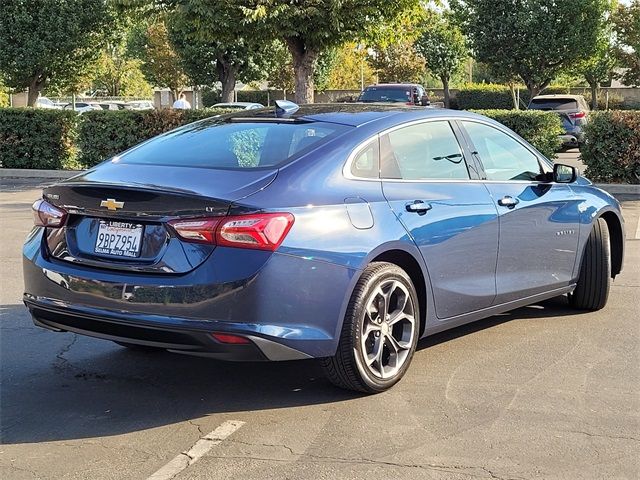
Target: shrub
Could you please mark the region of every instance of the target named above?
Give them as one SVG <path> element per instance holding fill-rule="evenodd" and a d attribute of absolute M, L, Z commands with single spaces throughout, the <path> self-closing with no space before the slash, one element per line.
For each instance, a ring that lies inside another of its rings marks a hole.
<path fill-rule="evenodd" d="M 476 110 L 475 112 L 491 118 L 501 123 L 515 132 L 530 143 L 548 158 L 553 159 L 561 145 L 561 141 L 559 137 L 564 132 L 560 118 L 557 114 L 550 112 L 529 110 L 527 111 L 505 110 Z"/>
<path fill-rule="evenodd" d="M 73 144 L 77 115 L 74 111 L 46 109 L 22 108 L 0 108 L 0 158 L 1 166 L 5 168 L 58 169 L 73 167 L 74 163 L 75 153 Z"/>
<path fill-rule="evenodd" d="M 79 123 L 77 144 L 80 151 L 79 158 L 80 163 L 86 167 L 91 167 L 148 139 L 188 123 L 212 116 L 230 112 L 230 110 L 218 109 L 186 110 L 178 110 L 166 109 L 164 110 L 132 111 L 128 110 L 116 111 L 90 111 L 83 114 Z"/>
<path fill-rule="evenodd" d="M 640 111 L 608 111 L 604 112 L 591 112 L 589 121 L 584 129 L 585 137 L 585 144 L 580 152 L 582 161 L 587 167 L 585 174 L 594 181 L 613 182 L 624 182 L 636 184 L 640 183 Z"/>
<path fill-rule="evenodd" d="M 508 86 L 493 84 L 469 84 L 460 88 L 456 94 L 456 101 L 459 109 L 463 110 L 476 109 L 513 109 L 513 104 L 512 93 Z M 521 106 L 528 105 L 529 96 L 527 89 L 520 89 L 520 100 Z"/>

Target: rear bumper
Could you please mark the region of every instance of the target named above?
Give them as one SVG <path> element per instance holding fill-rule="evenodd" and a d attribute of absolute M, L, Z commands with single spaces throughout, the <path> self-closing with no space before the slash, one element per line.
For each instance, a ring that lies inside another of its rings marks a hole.
<path fill-rule="evenodd" d="M 289 360 L 334 355 L 337 346 L 346 298 L 356 271 L 347 267 L 290 255 L 219 248 L 199 267 L 184 275 L 166 275 L 119 272 L 83 266 L 50 258 L 42 245 L 42 232 L 36 229 L 28 238 L 23 251 L 23 266 L 25 285 L 24 300 L 37 325 L 54 330 L 69 331 L 104 339 L 164 348 L 173 351 L 230 360 Z M 252 342 L 248 345 L 232 345 L 219 343 L 211 336 L 211 332 L 230 333 L 244 336 Z"/>
<path fill-rule="evenodd" d="M 102 339 L 167 349 L 172 352 L 211 357 L 222 360 L 243 361 L 291 360 L 312 358 L 306 354 L 272 341 L 252 335 L 245 335 L 251 344 L 224 344 L 214 339 L 210 332 L 195 330 L 173 328 L 130 318 L 124 319 L 114 313 L 110 315 L 103 311 L 78 310 L 68 307 L 55 306 L 45 301 L 34 302 L 27 296 L 24 301 L 32 316 L 35 325 L 57 332 L 71 332 Z"/>

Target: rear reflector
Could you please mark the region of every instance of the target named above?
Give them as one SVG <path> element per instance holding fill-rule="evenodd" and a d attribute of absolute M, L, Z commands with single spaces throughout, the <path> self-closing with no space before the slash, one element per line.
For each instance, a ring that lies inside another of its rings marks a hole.
<path fill-rule="evenodd" d="M 236 216 L 205 218 L 197 219 L 173 220 L 168 223 L 181 239 L 189 242 L 204 243 L 231 247 L 255 249 L 274 251 L 279 247 L 294 223 L 294 216 L 289 213 L 262 213 Z"/>
<path fill-rule="evenodd" d="M 40 199 L 33 203 L 32 207 L 32 211 L 34 218 L 34 224 L 37 226 L 56 228 L 63 226 L 67 217 L 67 213 L 66 211 L 54 206 L 42 199 Z"/>
<path fill-rule="evenodd" d="M 211 333 L 212 337 L 221 343 L 228 344 L 250 344 L 251 342 L 247 338 L 237 335 L 222 333 Z"/>

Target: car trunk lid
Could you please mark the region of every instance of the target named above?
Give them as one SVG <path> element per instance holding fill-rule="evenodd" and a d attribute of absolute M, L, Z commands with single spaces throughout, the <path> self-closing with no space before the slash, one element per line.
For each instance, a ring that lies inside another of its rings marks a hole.
<path fill-rule="evenodd" d="M 277 174 L 277 169 L 239 170 L 218 170 L 205 168 L 146 165 L 114 165 L 104 164 L 99 168 L 44 189 L 44 198 L 50 203 L 67 211 L 69 215 L 66 226 L 56 229 L 47 229 L 47 242 L 50 253 L 58 259 L 96 267 L 129 271 L 163 273 L 186 273 L 201 264 L 214 251 L 215 245 L 190 243 L 180 239 L 166 222 L 177 218 L 212 217 L 225 215 L 231 203 L 268 186 Z"/>

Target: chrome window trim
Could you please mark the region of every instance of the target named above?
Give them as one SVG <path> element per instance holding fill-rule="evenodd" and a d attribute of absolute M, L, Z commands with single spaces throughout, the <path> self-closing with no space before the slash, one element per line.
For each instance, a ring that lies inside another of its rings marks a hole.
<path fill-rule="evenodd" d="M 553 182 L 549 182 L 522 180 L 499 180 L 477 179 L 418 179 L 414 180 L 402 179 L 367 178 L 355 176 L 351 172 L 351 166 L 356 157 L 370 142 L 375 140 L 379 141 L 382 136 L 399 129 L 419 124 L 437 121 L 459 122 L 468 121 L 479 123 L 495 128 L 508 136 L 520 144 L 537 158 L 539 162 L 546 163 L 550 161 L 515 137 L 501 124 L 496 125 L 482 119 L 452 116 L 443 116 L 434 118 L 414 120 L 388 128 L 369 137 L 365 140 L 361 142 L 352 150 L 343 166 L 343 176 L 347 179 L 352 180 L 382 182 L 384 181 L 396 183 L 465 183 L 472 182 L 505 184 L 510 183 L 537 185 L 547 185 L 556 184 Z M 547 164 L 550 168 L 552 164 Z"/>

